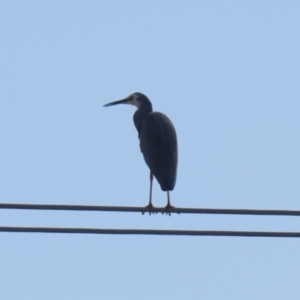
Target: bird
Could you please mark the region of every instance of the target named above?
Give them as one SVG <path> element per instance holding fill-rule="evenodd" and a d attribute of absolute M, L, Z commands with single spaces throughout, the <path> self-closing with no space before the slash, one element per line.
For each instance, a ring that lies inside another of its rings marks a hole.
<path fill-rule="evenodd" d="M 175 128 L 170 119 L 164 114 L 160 112 L 153 111 L 152 104 L 148 98 L 148 97 L 141 93 L 136 92 L 123 99 L 105 104 L 104 107 L 107 107 L 120 104 L 130 104 L 136 106 L 137 109 L 134 114 L 133 117 L 134 124 L 138 132 L 138 136 L 140 143 L 140 149 L 143 155 L 144 159 L 150 170 L 150 189 L 149 202 L 146 208 L 150 210 L 154 210 L 154 207 L 152 203 L 152 192 L 153 176 L 156 178 L 162 190 L 167 192 L 167 204 L 164 209 L 169 210 L 175 207 L 171 206 L 170 196 L 170 192 L 174 189 L 177 175 L 178 155 L 177 137 Z"/>

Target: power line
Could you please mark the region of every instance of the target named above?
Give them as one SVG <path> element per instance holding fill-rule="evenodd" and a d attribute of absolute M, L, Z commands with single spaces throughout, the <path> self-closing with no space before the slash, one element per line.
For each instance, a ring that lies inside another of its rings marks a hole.
<path fill-rule="evenodd" d="M 78 228 L 61 228 L 39 227 L 0 227 L 0 232 L 30 233 L 54 233 L 77 234 L 93 234 L 116 235 L 150 235 L 173 236 L 203 236 L 244 237 L 261 237 L 284 238 L 300 238 L 300 232 L 267 232 L 245 231 L 213 231 L 181 230 L 164 230 L 142 229 L 112 229 Z"/>
<path fill-rule="evenodd" d="M 250 215 L 273 216 L 300 216 L 300 211 L 296 210 L 269 210 L 247 209 L 226 209 L 204 208 L 182 208 L 176 207 L 167 210 L 163 208 L 155 208 L 151 210 L 145 207 L 136 207 L 114 206 L 99 206 L 81 205 L 41 204 L 28 204 L 0 203 L 0 209 L 9 209 L 32 210 L 44 210 L 67 211 L 95 211 L 118 212 L 126 212 L 153 213 L 162 213 L 193 214 L 211 214 L 234 215 Z"/>

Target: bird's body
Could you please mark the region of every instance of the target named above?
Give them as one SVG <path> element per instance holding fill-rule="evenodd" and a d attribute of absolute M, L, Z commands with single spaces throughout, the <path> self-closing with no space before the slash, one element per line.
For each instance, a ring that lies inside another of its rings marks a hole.
<path fill-rule="evenodd" d="M 151 171 L 159 183 L 163 191 L 173 191 L 176 182 L 177 166 L 177 144 L 176 133 L 173 125 L 167 116 L 159 112 L 150 112 L 144 118 L 139 133 L 141 151 L 148 166 Z"/>
<path fill-rule="evenodd" d="M 134 123 L 137 130 L 140 141 L 140 148 L 146 162 L 150 170 L 150 198 L 148 207 L 153 208 L 152 203 L 152 180 L 154 175 L 160 185 L 162 190 L 168 192 L 168 203 L 166 208 L 171 208 L 169 192 L 173 190 L 176 182 L 177 166 L 178 159 L 177 140 L 175 128 L 169 118 L 165 114 L 158 112 L 153 112 L 150 100 L 144 95 L 140 93 L 134 93 L 123 100 L 112 102 L 105 105 L 105 106 L 109 106 L 122 103 L 135 105 L 138 108 L 133 117 Z"/>

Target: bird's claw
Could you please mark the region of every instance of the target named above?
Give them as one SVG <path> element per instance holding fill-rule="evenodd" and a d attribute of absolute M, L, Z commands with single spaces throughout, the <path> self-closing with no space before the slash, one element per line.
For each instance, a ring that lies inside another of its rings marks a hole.
<path fill-rule="evenodd" d="M 165 214 L 171 216 L 171 213 L 169 212 L 162 212 L 162 214 L 167 213 Z"/>
<path fill-rule="evenodd" d="M 171 211 L 169 211 L 173 209 L 176 208 L 168 203 L 165 207 L 164 209 L 167 211 L 163 212 L 162 213 L 162 214 L 167 213 L 165 214 L 171 216 Z"/>
<path fill-rule="evenodd" d="M 157 214 L 157 212 L 153 210 L 156 208 L 151 204 L 153 203 L 149 203 L 146 207 L 145 205 L 145 209 L 149 210 L 149 215 L 153 214 Z M 142 212 L 143 216 L 145 212 Z"/>

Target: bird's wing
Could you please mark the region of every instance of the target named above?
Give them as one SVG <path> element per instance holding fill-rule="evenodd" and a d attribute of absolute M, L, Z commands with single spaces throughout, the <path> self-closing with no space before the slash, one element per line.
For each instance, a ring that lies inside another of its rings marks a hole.
<path fill-rule="evenodd" d="M 171 190 L 174 188 L 176 180 L 177 162 L 177 140 L 175 128 L 169 118 L 164 114 L 157 112 L 153 112 L 146 115 L 143 119 L 140 129 L 140 143 L 141 151 L 148 166 L 160 184 L 163 190 Z"/>

